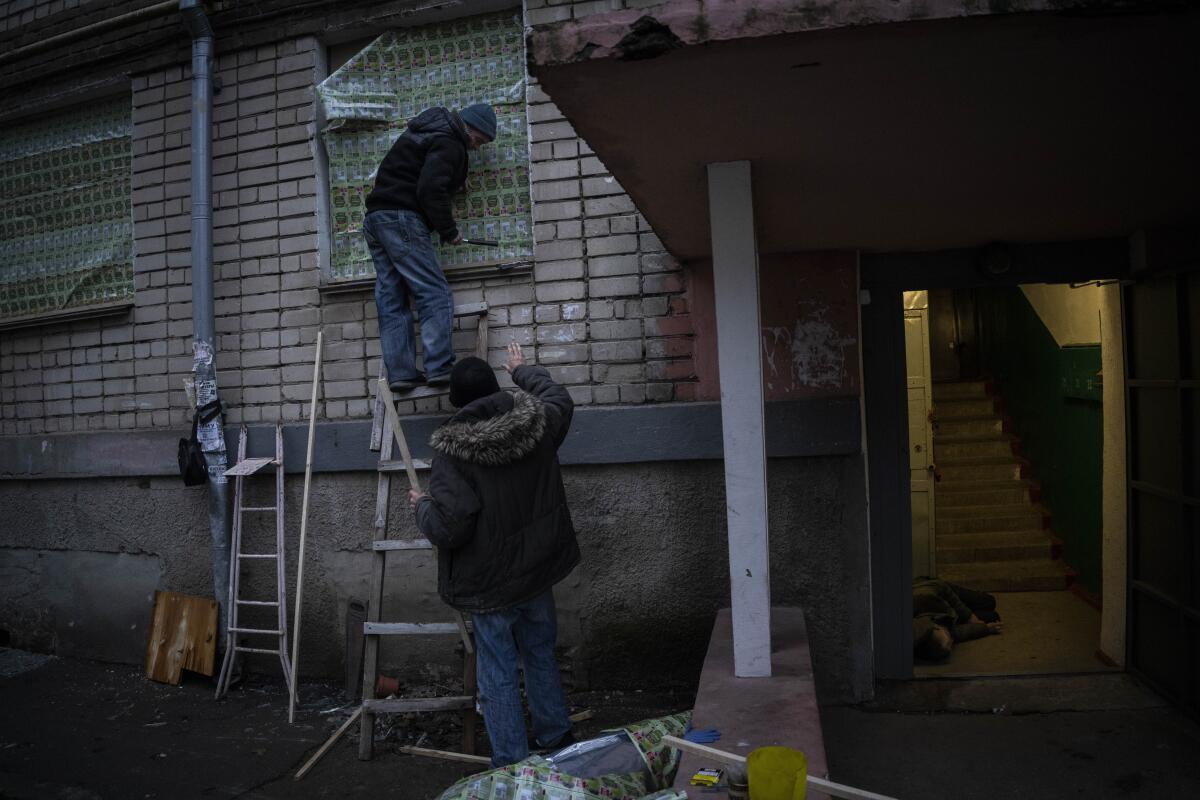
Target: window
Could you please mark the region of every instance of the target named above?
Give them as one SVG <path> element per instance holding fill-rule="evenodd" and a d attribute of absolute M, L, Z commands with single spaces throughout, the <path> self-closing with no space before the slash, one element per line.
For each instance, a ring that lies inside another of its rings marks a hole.
<path fill-rule="evenodd" d="M 326 123 L 322 138 L 327 152 L 331 224 L 331 283 L 374 278 L 374 269 L 362 231 L 365 199 L 373 187 L 377 167 L 410 118 L 433 105 L 458 109 L 477 102 L 491 102 L 497 113 L 498 127 L 496 141 L 472 153 L 466 193 L 456 196 L 454 214 L 465 237 L 499 241 L 499 247 L 438 246 L 440 262 L 447 273 L 471 267 L 483 267 L 528 260 L 533 252 L 525 94 L 524 36 L 520 13 L 511 11 L 392 31 L 379 36 L 318 86 Z"/>
<path fill-rule="evenodd" d="M 0 130 L 0 324 L 57 316 L 69 311 L 131 303 L 133 296 L 131 185 L 131 112 L 129 98 L 119 98 L 80 107 Z"/>

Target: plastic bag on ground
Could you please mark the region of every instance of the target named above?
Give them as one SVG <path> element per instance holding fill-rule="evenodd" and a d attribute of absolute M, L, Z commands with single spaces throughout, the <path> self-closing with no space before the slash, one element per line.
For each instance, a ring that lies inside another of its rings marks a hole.
<path fill-rule="evenodd" d="M 662 741 L 666 735 L 682 736 L 691 717 L 691 711 L 664 717 L 646 720 L 605 733 L 600 737 L 579 742 L 545 757 L 532 756 L 518 763 L 465 778 L 445 791 L 438 800 L 683 800 L 687 795 L 670 789 L 679 761 L 680 753 Z"/>

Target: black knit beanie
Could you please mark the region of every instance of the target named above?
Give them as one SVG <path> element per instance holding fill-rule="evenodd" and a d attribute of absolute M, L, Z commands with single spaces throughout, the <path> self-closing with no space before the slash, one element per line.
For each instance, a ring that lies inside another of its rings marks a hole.
<path fill-rule="evenodd" d="M 456 363 L 451 372 L 449 398 L 451 404 L 457 408 L 462 408 L 477 399 L 488 396 L 501 390 L 496 377 L 488 363 L 477 357 L 466 357 Z"/>

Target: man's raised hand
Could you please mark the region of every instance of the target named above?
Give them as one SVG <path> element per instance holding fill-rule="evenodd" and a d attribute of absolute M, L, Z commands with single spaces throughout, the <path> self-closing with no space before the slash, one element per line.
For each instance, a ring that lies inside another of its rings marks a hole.
<path fill-rule="evenodd" d="M 517 342 L 513 341 L 508 345 L 508 359 L 503 367 L 510 373 L 514 372 L 516 368 L 525 365 L 525 358 L 521 347 Z"/>

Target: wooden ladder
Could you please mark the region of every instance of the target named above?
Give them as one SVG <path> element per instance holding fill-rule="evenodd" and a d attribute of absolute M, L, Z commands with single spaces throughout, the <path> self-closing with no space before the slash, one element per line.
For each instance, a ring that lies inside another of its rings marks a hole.
<path fill-rule="evenodd" d="M 228 622 L 226 648 L 215 696 L 218 700 L 227 692 L 237 653 L 278 654 L 290 694 L 292 677 L 287 644 L 286 603 L 286 582 L 284 572 L 284 479 L 282 423 L 275 428 L 275 456 L 246 458 L 248 432 L 245 424 L 240 427 L 237 463 L 224 474 L 235 478 L 234 507 L 231 548 L 229 593 L 227 602 Z M 240 582 L 243 560 L 275 560 L 277 591 L 275 600 L 242 599 Z M 275 551 L 243 553 L 243 518 L 248 513 L 275 513 Z M 275 505 L 258 507 L 243 506 L 244 480 L 268 466 L 275 467 Z M 243 628 L 239 622 L 241 607 L 264 607 L 277 609 L 277 627 L 273 629 Z M 276 647 L 248 647 L 237 644 L 239 634 L 248 636 L 275 637 Z"/>
<path fill-rule="evenodd" d="M 365 760 L 373 757 L 375 718 L 376 714 L 429 712 L 461 710 L 463 717 L 462 752 L 474 753 L 477 714 L 475 709 L 477 685 L 474 643 L 469 625 L 462 612 L 454 611 L 454 622 L 441 623 L 383 622 L 381 617 L 387 556 L 400 557 L 416 551 L 431 551 L 435 546 L 426 539 L 391 539 L 388 534 L 392 476 L 404 470 L 411 488 L 419 488 L 416 466 L 428 467 L 428 462 L 413 462 L 395 406 L 397 395 L 389 389 L 386 374 L 382 367 L 375 404 L 371 448 L 379 451 L 376 510 L 372 533 L 372 576 L 364 626 L 363 697 L 360 724 L 359 758 Z M 453 635 L 461 639 L 464 650 L 463 695 L 428 698 L 376 698 L 380 636 Z M 455 306 L 455 318 L 478 317 L 478 329 L 475 354 L 486 360 L 488 326 L 487 307 L 484 302 Z M 399 395 L 401 401 L 448 394 L 448 387 L 419 387 Z M 393 445 L 399 445 L 401 459 L 393 459 Z"/>

